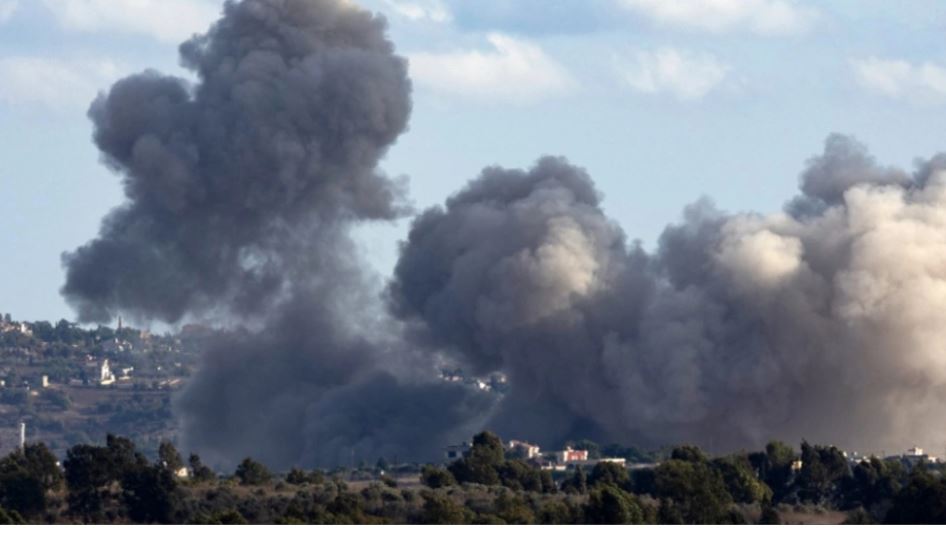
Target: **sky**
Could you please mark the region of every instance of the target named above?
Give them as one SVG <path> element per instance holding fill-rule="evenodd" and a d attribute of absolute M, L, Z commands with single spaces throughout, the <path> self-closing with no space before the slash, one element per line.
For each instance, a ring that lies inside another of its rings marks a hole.
<path fill-rule="evenodd" d="M 665 225 L 678 221 L 685 206 L 705 196 L 729 212 L 777 211 L 795 192 L 800 171 L 833 131 L 856 136 L 884 164 L 910 167 L 914 159 L 946 150 L 943 125 L 946 107 L 946 3 L 936 0 L 824 0 L 353 0 L 388 19 L 391 39 L 409 61 L 414 87 L 411 129 L 400 138 L 381 165 L 387 174 L 409 178 L 412 201 L 418 210 L 443 202 L 487 166 L 528 167 L 543 155 L 560 155 L 589 170 L 604 198 L 604 208 L 632 239 L 652 249 Z M 60 256 L 95 237 L 102 217 L 122 203 L 121 178 L 100 163 L 86 111 L 96 95 L 122 76 L 150 69 L 192 78 L 178 64 L 177 43 L 205 30 L 220 13 L 220 0 L 0 0 L 0 311 L 26 321 L 75 317 L 58 292 L 64 280 Z M 359 230 L 360 242 L 381 276 L 388 277 L 411 219 L 394 224 L 376 224 Z"/>

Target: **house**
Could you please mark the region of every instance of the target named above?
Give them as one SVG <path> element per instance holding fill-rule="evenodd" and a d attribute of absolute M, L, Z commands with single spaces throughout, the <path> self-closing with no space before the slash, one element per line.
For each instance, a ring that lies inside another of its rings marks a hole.
<path fill-rule="evenodd" d="M 566 447 L 564 451 L 555 452 L 555 459 L 558 464 L 567 464 L 575 462 L 588 461 L 588 450 L 575 450 L 570 447 Z"/>
<path fill-rule="evenodd" d="M 467 456 L 472 448 L 469 442 L 465 442 L 460 445 L 456 445 L 448 446 L 445 451 L 446 460 L 453 461 Z"/>
<path fill-rule="evenodd" d="M 524 441 L 514 440 L 510 440 L 506 451 L 512 455 L 512 456 L 525 459 L 532 459 L 540 455 L 541 451 L 539 446 Z"/>
<path fill-rule="evenodd" d="M 912 468 L 922 463 L 938 463 L 939 459 L 926 453 L 922 448 L 916 447 L 914 446 L 899 456 L 891 457 L 887 459 L 898 459 L 905 465 Z"/>

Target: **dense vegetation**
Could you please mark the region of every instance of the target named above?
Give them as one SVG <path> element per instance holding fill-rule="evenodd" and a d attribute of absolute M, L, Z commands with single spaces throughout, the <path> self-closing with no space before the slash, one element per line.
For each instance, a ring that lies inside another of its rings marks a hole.
<path fill-rule="evenodd" d="M 104 446 L 80 445 L 70 448 L 61 466 L 44 444 L 30 444 L 0 460 L 0 523 L 375 524 L 707 524 L 776 523 L 802 512 L 816 513 L 831 509 L 845 511 L 849 523 L 946 523 L 946 480 L 937 465 L 920 465 L 911 470 L 897 460 L 869 459 L 852 466 L 838 449 L 802 443 L 800 455 L 783 443 L 773 442 L 763 451 L 712 458 L 694 446 L 673 448 L 655 467 L 630 470 L 615 463 L 600 462 L 587 472 L 579 467 L 557 478 L 519 458 L 508 457 L 498 437 L 487 432 L 476 436 L 469 455 L 444 467 L 428 465 L 420 471 L 420 481 L 386 476 L 387 463 L 380 459 L 368 480 L 352 481 L 355 473 L 293 470 L 280 477 L 249 457 L 240 463 L 233 475 L 219 478 L 193 454 L 185 461 L 170 443 L 161 444 L 156 461 L 149 461 L 129 439 L 109 435 Z M 191 475 L 184 480 L 176 475 L 187 466 Z M 797 458 L 802 460 L 801 469 L 792 467 Z"/>

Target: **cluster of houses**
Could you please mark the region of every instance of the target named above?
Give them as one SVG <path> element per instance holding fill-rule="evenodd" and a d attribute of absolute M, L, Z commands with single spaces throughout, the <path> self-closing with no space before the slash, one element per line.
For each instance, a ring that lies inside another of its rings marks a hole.
<path fill-rule="evenodd" d="M 32 331 L 28 324 L 24 322 L 18 322 L 12 321 L 9 314 L 0 317 L 0 334 L 13 333 L 19 333 L 28 336 L 32 336 Z"/>
<path fill-rule="evenodd" d="M 570 447 L 557 451 L 543 453 L 540 446 L 524 441 L 512 440 L 504 445 L 507 457 L 511 457 L 521 459 L 543 470 L 556 471 L 566 471 L 580 466 L 584 468 L 592 468 L 599 463 L 606 462 L 626 466 L 626 459 L 613 457 L 589 458 L 589 452 L 585 450 L 574 449 Z M 459 445 L 449 446 L 445 453 L 447 461 L 454 461 L 467 456 L 472 448 L 471 443 L 465 442 Z"/>

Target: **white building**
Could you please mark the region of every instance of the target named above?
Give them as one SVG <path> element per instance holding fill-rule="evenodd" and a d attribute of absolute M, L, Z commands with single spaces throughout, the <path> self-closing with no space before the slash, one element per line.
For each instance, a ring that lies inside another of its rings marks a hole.
<path fill-rule="evenodd" d="M 105 386 L 113 384 L 117 381 L 111 369 L 109 364 L 109 360 L 107 358 L 102 361 L 99 371 L 99 384 Z"/>

